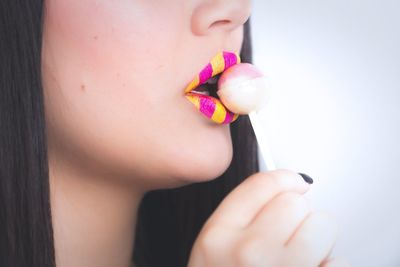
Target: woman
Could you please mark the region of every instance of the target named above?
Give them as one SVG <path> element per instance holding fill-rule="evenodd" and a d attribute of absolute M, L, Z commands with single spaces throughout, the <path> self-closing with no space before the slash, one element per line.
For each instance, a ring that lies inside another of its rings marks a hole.
<path fill-rule="evenodd" d="M 1 197 L 0 208 L 0 266 L 116 266 L 325 266 L 341 266 L 338 261 L 328 260 L 335 236 L 335 227 L 330 218 L 311 211 L 302 195 L 309 187 L 295 172 L 281 170 L 267 173 L 258 173 L 256 144 L 247 116 L 242 116 L 230 124 L 216 124 L 198 112 L 184 96 L 183 89 L 207 62 L 220 51 L 239 53 L 243 62 L 251 62 L 250 32 L 249 27 L 250 1 L 160 0 L 131 1 L 89 0 L 1 0 L 0 5 L 0 108 L 0 148 Z M 324 242 L 316 242 L 327 232 Z"/>

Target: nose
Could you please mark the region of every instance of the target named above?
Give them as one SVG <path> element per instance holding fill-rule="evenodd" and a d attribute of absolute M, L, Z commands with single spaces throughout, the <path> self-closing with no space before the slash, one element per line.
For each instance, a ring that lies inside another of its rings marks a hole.
<path fill-rule="evenodd" d="M 245 23 L 249 17 L 251 12 L 251 0 L 203 0 L 194 8 L 191 19 L 191 29 L 194 35 L 207 35 L 217 31 L 231 31 Z"/>

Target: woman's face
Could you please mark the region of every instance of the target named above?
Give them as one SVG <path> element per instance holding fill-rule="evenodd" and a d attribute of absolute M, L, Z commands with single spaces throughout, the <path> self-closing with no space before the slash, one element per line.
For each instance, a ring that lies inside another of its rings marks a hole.
<path fill-rule="evenodd" d="M 214 55 L 223 50 L 239 53 L 243 38 L 243 25 L 250 15 L 250 0 L 228 0 L 222 1 L 196 0 L 46 0 L 43 48 L 43 75 L 50 162 L 89 172 L 95 172 L 109 178 L 124 177 L 148 187 L 164 187 L 211 179 L 223 173 L 230 164 L 232 156 L 232 143 L 228 125 L 216 124 L 199 112 L 184 96 L 184 89 Z"/>

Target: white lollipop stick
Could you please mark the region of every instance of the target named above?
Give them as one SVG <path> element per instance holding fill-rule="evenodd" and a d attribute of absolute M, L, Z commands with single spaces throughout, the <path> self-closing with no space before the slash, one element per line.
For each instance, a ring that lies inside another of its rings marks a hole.
<path fill-rule="evenodd" d="M 262 157 L 263 158 L 268 170 L 275 170 L 276 168 L 275 164 L 272 157 L 268 142 L 268 138 L 266 135 L 266 131 L 262 123 L 259 118 L 257 111 L 253 111 L 248 114 L 250 119 L 250 121 L 254 131 Z"/>
<path fill-rule="evenodd" d="M 224 105 L 237 114 L 248 114 L 260 149 L 261 154 L 266 164 L 268 170 L 275 170 L 276 167 L 272 158 L 269 146 L 267 140 L 266 130 L 265 130 L 261 121 L 260 120 L 258 111 L 262 109 L 267 103 L 270 97 L 270 86 L 269 82 L 266 78 L 254 65 L 247 63 L 242 63 L 233 66 L 226 70 L 222 75 L 218 83 L 219 87 L 217 93 Z"/>

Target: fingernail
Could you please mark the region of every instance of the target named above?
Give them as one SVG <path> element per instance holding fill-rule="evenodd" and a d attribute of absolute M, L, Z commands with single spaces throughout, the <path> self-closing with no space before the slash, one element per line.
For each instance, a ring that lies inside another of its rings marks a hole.
<path fill-rule="evenodd" d="M 313 182 L 313 179 L 309 176 L 303 173 L 297 173 L 302 176 L 305 181 L 306 182 L 310 184 L 314 183 Z"/>

